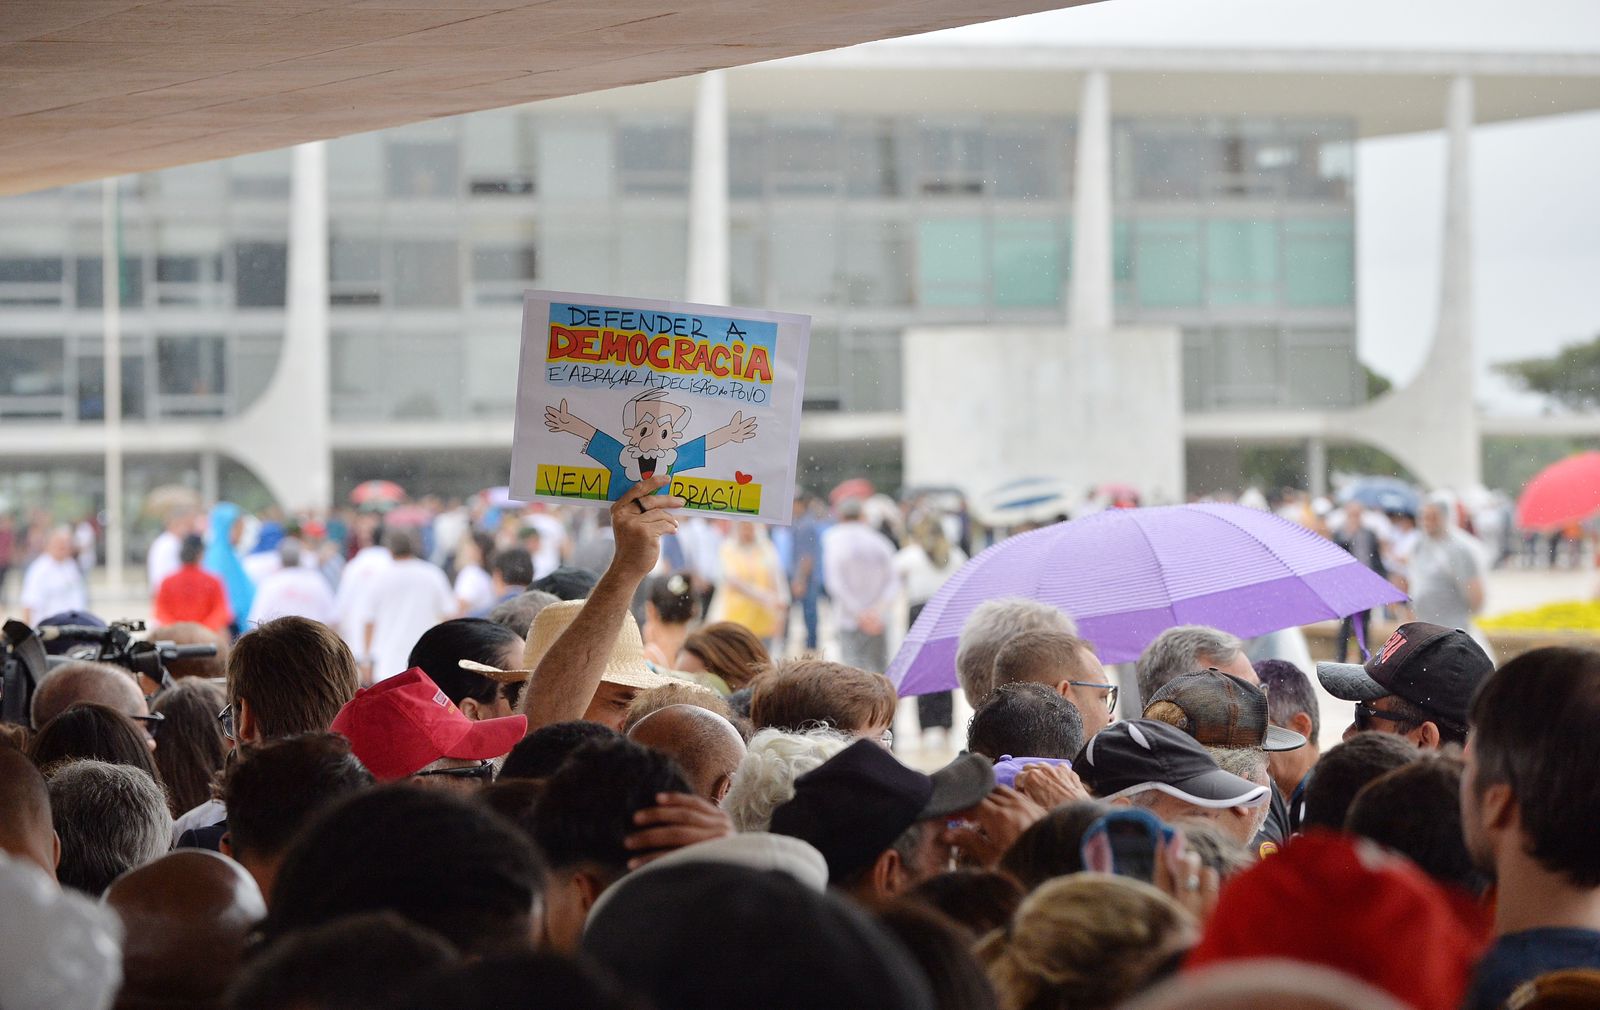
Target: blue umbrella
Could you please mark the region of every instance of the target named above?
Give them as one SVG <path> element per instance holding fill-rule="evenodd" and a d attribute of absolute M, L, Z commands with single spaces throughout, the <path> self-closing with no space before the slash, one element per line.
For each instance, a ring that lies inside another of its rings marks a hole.
<path fill-rule="evenodd" d="M 1380 476 L 1363 478 L 1353 481 L 1344 488 L 1338 498 L 1341 504 L 1354 500 L 1367 507 L 1390 513 L 1405 513 L 1415 516 L 1420 512 L 1421 496 L 1413 486 L 1398 478 Z"/>

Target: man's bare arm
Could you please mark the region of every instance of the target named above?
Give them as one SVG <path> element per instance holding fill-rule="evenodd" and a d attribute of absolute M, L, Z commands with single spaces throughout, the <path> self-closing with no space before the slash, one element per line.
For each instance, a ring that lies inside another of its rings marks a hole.
<path fill-rule="evenodd" d="M 665 510 L 684 507 L 683 499 L 655 494 L 671 480 L 665 473 L 635 485 L 610 507 L 615 543 L 613 560 L 570 625 L 552 645 L 536 667 L 523 704 L 530 732 L 552 723 L 582 719 L 595 693 L 636 589 L 657 563 L 660 537 L 676 531 L 678 521 Z"/>

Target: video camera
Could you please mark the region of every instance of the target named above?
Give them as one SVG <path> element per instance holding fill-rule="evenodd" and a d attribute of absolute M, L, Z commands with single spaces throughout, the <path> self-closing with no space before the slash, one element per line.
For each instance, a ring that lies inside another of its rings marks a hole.
<path fill-rule="evenodd" d="M 172 680 L 166 664 L 181 659 L 215 656 L 215 645 L 181 645 L 168 641 L 140 641 L 132 636 L 146 629 L 145 622 L 136 620 L 114 621 L 110 626 L 58 625 L 35 629 L 13 619 L 0 627 L 0 721 L 27 726 L 33 692 L 51 667 L 75 661 L 99 661 L 121 666 L 159 686 L 158 691 L 171 685 Z M 64 640 L 71 643 L 62 656 L 48 656 L 43 643 Z"/>

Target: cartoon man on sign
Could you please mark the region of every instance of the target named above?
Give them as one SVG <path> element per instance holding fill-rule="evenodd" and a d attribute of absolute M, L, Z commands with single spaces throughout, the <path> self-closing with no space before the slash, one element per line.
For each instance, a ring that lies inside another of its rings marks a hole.
<path fill-rule="evenodd" d="M 730 442 L 744 442 L 756 434 L 757 418 L 746 418 L 737 410 L 728 424 L 681 445 L 691 414 L 689 407 L 666 400 L 665 390 L 651 389 L 625 402 L 623 412 L 625 443 L 597 429 L 592 425 L 569 412 L 566 399 L 545 409 L 545 424 L 550 431 L 574 434 L 585 441 L 584 453 L 610 471 L 608 497 L 614 500 L 635 483 L 661 472 L 674 473 L 706 466 L 706 453 Z"/>

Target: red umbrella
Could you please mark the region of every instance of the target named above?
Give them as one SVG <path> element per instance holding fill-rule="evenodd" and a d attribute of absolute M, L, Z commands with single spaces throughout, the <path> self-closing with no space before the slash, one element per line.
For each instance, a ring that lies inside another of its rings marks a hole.
<path fill-rule="evenodd" d="M 423 507 L 416 505 L 401 505 L 386 513 L 384 517 L 385 523 L 392 527 L 419 528 L 429 525 L 434 517 Z"/>
<path fill-rule="evenodd" d="M 358 506 L 389 504 L 395 504 L 404 500 L 406 496 L 404 489 L 395 482 L 384 480 L 369 480 L 357 486 L 352 492 L 350 498 L 352 503 Z"/>
<path fill-rule="evenodd" d="M 1600 452 L 1591 451 L 1567 458 L 1546 468 L 1528 482 L 1518 502 L 1516 516 L 1518 527 L 1531 530 L 1551 529 L 1586 520 L 1600 510 Z"/>
<path fill-rule="evenodd" d="M 852 499 L 864 500 L 871 497 L 875 492 L 873 484 L 865 478 L 853 478 L 844 481 L 831 490 L 829 497 L 830 504 L 836 506 L 843 501 Z"/>

